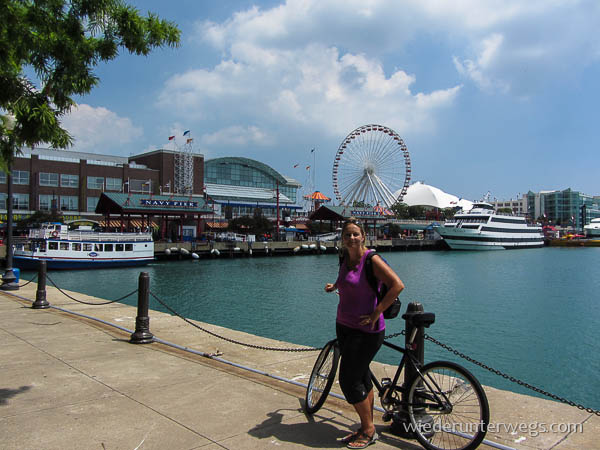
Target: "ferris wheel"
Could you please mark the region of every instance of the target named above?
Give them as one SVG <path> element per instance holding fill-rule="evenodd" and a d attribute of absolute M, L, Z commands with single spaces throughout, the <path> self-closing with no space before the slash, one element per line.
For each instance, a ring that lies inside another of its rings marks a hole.
<path fill-rule="evenodd" d="M 410 157 L 405 143 L 396 132 L 389 128 L 381 125 L 372 124 L 362 126 L 351 132 L 342 142 L 338 149 L 334 160 L 332 177 L 334 193 L 340 204 L 351 205 L 355 202 L 361 202 L 374 207 L 378 205 L 389 208 L 397 202 L 401 202 L 409 186 L 411 171 Z"/>

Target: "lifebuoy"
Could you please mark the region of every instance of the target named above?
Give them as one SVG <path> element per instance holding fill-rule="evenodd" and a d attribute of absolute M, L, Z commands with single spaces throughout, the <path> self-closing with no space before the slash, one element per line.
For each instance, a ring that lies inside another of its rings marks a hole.
<path fill-rule="evenodd" d="M 53 230 L 55 231 L 52 231 L 51 236 L 55 238 L 59 236 L 59 232 L 57 230 Z"/>

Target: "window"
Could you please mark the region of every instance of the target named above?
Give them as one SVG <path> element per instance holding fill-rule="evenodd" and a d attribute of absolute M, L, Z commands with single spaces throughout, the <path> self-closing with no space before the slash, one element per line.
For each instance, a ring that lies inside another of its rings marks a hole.
<path fill-rule="evenodd" d="M 131 192 L 135 192 L 150 193 L 152 190 L 152 184 L 151 180 L 142 180 L 130 179 L 129 182 L 129 189 Z"/>
<path fill-rule="evenodd" d="M 122 252 L 124 248 L 123 244 L 116 244 L 115 247 L 116 247 L 116 251 L 118 251 Z"/>
<path fill-rule="evenodd" d="M 56 196 L 50 195 L 39 195 L 39 209 L 44 211 L 48 211 L 52 209 L 54 205 L 55 209 L 57 206 L 55 203 L 53 206 L 53 200 L 56 204 L 57 200 Z"/>
<path fill-rule="evenodd" d="M 125 251 L 133 251 L 133 244 L 125 244 Z"/>
<path fill-rule="evenodd" d="M 73 243 L 72 246 L 72 250 L 75 251 L 81 251 L 81 243 Z"/>
<path fill-rule="evenodd" d="M 104 244 L 104 250 L 107 252 L 112 252 L 113 250 L 113 244 Z"/>
<path fill-rule="evenodd" d="M 13 184 L 24 185 L 29 185 L 29 171 L 24 171 L 14 170 L 12 173 L 12 180 Z"/>
<path fill-rule="evenodd" d="M 48 242 L 48 249 L 51 250 L 58 250 L 58 242 Z"/>
<path fill-rule="evenodd" d="M 83 251 L 92 251 L 93 246 L 92 245 L 91 243 L 83 243 Z"/>
<path fill-rule="evenodd" d="M 61 211 L 77 211 L 78 209 L 78 197 L 76 196 L 61 196 L 60 199 L 60 207 Z"/>
<path fill-rule="evenodd" d="M 66 187 L 77 188 L 79 185 L 79 178 L 77 175 L 67 174 L 61 174 L 60 179 L 61 188 L 62 187 Z"/>
<path fill-rule="evenodd" d="M 103 250 L 103 244 L 94 244 L 94 251 L 98 252 L 102 252 Z"/>
<path fill-rule="evenodd" d="M 50 173 L 40 172 L 39 175 L 39 182 L 40 186 L 47 186 L 58 187 L 59 183 L 59 177 L 57 173 Z"/>
<path fill-rule="evenodd" d="M 87 212 L 95 212 L 95 210 L 99 200 L 99 197 L 87 197 Z"/>
<path fill-rule="evenodd" d="M 122 187 L 122 179 L 120 178 L 110 178 L 106 177 L 105 189 L 108 191 L 121 191 Z"/>
<path fill-rule="evenodd" d="M 102 177 L 94 177 L 88 176 L 87 179 L 87 188 L 90 189 L 103 189 L 104 185 L 104 178 Z"/>
<path fill-rule="evenodd" d="M 29 194 L 22 194 L 16 193 L 18 194 L 13 194 L 13 208 L 16 210 L 29 210 Z"/>
<path fill-rule="evenodd" d="M 0 193 L 0 209 L 2 209 L 6 210 L 6 202 L 7 194 L 3 193 Z"/>
<path fill-rule="evenodd" d="M 0 170 L 0 184 L 6 184 L 6 174 L 5 172 Z"/>
<path fill-rule="evenodd" d="M 68 252 L 69 248 L 69 243 L 61 242 L 59 246 L 60 248 L 60 250 L 67 250 Z"/>

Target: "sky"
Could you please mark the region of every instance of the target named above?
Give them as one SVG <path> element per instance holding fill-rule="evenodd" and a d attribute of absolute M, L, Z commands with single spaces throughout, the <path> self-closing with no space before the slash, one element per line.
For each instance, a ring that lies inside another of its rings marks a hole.
<path fill-rule="evenodd" d="M 600 2 L 593 0 L 295 0 L 282 1 L 127 0 L 144 14 L 149 11 L 177 24 L 182 32 L 181 47 L 158 49 L 146 57 L 124 54 L 94 70 L 101 83 L 87 96 L 76 99 L 78 104 L 62 122 L 76 139 L 72 150 L 126 156 L 185 144 L 184 132 L 190 130 L 193 150 L 208 159 L 237 155 L 257 160 L 309 187 L 333 197 L 332 169 L 337 150 L 347 135 L 359 126 L 375 123 L 391 128 L 406 142 L 412 165 L 411 183 L 419 180 L 462 198 L 480 200 L 488 191 L 492 199 L 515 199 L 527 192 L 569 188 L 591 195 L 600 195 L 598 176 L 600 165 L 598 114 L 600 95 Z"/>

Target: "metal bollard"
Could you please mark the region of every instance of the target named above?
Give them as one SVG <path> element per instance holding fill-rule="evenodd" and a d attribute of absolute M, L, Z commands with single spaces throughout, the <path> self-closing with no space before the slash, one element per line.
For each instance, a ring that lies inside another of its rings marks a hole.
<path fill-rule="evenodd" d="M 149 318 L 148 314 L 149 308 L 149 274 L 146 272 L 141 272 L 139 277 L 138 300 L 138 310 L 136 320 L 136 326 L 135 331 L 131 336 L 130 343 L 139 344 L 153 343 L 153 336 L 150 332 L 149 327 Z"/>
<path fill-rule="evenodd" d="M 38 274 L 38 281 L 37 285 L 36 298 L 32 305 L 32 309 L 45 309 L 50 307 L 50 305 L 46 298 L 46 280 L 47 264 L 45 260 L 39 261 Z"/>
<path fill-rule="evenodd" d="M 419 314 L 424 312 L 423 305 L 417 302 L 408 303 L 406 314 L 405 341 L 405 345 L 408 349 L 412 334 L 416 332 L 411 348 L 414 355 L 421 365 L 424 363 L 424 326 L 416 327 L 410 319 L 410 315 Z M 399 411 L 393 415 L 391 429 L 392 433 L 399 436 L 407 438 L 414 438 L 414 434 L 411 428 L 411 423 L 407 411 Z M 416 372 L 412 366 L 406 365 L 404 368 L 404 386 L 408 391 L 409 385 L 416 375 Z M 421 421 L 423 424 L 431 422 L 431 418 L 424 415 Z M 402 393 L 402 401 L 408 403 L 408 392 Z"/>

